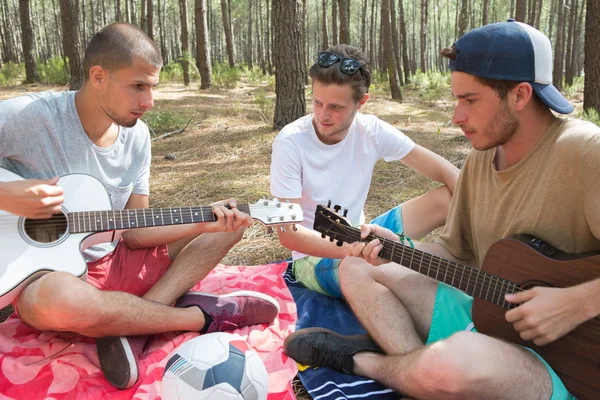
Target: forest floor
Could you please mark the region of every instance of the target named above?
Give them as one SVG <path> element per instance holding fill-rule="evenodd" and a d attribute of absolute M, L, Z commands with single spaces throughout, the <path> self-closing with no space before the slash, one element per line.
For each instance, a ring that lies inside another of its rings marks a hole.
<path fill-rule="evenodd" d="M 253 203 L 264 196 L 269 197 L 269 168 L 272 142 L 278 131 L 274 130 L 271 123 L 274 101 L 273 89 L 266 84 L 249 83 L 242 79 L 234 89 L 213 89 L 200 92 L 198 82 L 187 88 L 179 84 L 162 84 L 155 90 L 155 109 L 144 118 L 155 131 L 152 121 L 158 125 L 169 119 L 178 119 L 179 125 L 170 130 L 180 128 L 190 121 L 184 132 L 153 141 L 152 148 L 151 192 L 150 203 L 152 207 L 187 206 L 207 205 L 214 201 L 235 197 L 241 203 Z M 470 149 L 460 130 L 451 124 L 454 101 L 448 96 L 432 101 L 420 101 L 417 91 L 404 89 L 404 102 L 391 101 L 389 93 L 374 89 L 362 112 L 376 115 L 401 130 L 417 143 L 441 155 L 456 165 L 461 167 Z M 397 162 L 388 163 L 380 161 L 376 166 L 365 210 L 368 220 L 393 207 L 438 186 Z M 267 233 L 264 227 L 258 223 L 247 229 L 242 241 L 229 252 L 222 263 L 234 265 L 258 265 L 284 259 L 291 253 L 280 245 L 276 235 Z M 51 90 L 65 90 L 65 88 L 37 85 L 29 85 L 10 88 L 0 88 L 0 100 L 34 91 Z M 296 380 L 298 399 L 309 399 L 301 384 Z M 306 92 L 307 114 L 312 110 L 311 91 L 308 85 Z M 426 239 L 436 236 L 436 231 Z"/>

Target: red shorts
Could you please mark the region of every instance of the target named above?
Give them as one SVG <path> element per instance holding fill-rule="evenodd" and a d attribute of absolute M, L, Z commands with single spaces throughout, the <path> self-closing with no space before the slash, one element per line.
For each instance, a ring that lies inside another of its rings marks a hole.
<path fill-rule="evenodd" d="M 88 273 L 87 282 L 100 290 L 121 291 L 142 297 L 165 273 L 172 262 L 168 254 L 167 245 L 148 248 L 132 250 L 127 247 L 121 239 L 114 251 L 94 262 L 88 263 Z M 18 315 L 17 306 L 19 296 L 11 302 Z"/>
<path fill-rule="evenodd" d="M 94 262 L 88 263 L 88 275 L 87 282 L 101 290 L 122 291 L 138 296 L 142 296 L 161 278 L 172 263 L 166 245 L 150 248 L 132 250 L 127 247 L 121 239 L 113 252 Z"/>

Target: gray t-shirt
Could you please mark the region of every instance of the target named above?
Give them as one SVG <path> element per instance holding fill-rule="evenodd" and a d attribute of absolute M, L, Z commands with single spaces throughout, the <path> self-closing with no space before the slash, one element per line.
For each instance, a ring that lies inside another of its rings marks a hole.
<path fill-rule="evenodd" d="M 98 147 L 89 138 L 84 130 L 75 106 L 75 92 L 42 92 L 19 97 L 0 102 L 0 166 L 20 175 L 26 179 L 47 179 L 68 174 L 80 173 L 91 175 L 103 183 L 110 196 L 113 209 L 123 209 L 132 193 L 149 195 L 149 174 L 151 159 L 151 143 L 148 128 L 141 120 L 132 128 L 121 127 L 116 140 L 110 147 Z M 92 261 L 98 259 L 114 249 L 114 243 L 90 247 L 85 252 L 86 261 Z"/>

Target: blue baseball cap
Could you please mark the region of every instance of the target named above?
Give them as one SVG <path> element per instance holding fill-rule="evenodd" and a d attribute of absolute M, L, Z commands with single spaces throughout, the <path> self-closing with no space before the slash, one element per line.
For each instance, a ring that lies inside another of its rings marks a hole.
<path fill-rule="evenodd" d="M 494 23 L 470 31 L 457 40 L 454 44 L 457 53 L 456 60 L 449 60 L 449 67 L 451 71 L 457 71 L 488 79 L 526 82 L 530 83 L 534 91 L 544 104 L 554 111 L 563 114 L 571 113 L 574 109 L 573 105 L 552 85 L 552 74 L 553 64 L 551 44 L 548 38 L 538 30 L 526 24 L 510 19 L 506 22 Z"/>

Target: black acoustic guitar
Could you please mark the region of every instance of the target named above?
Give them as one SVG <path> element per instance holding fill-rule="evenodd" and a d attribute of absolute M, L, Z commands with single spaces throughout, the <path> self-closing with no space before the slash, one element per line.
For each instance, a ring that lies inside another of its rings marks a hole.
<path fill-rule="evenodd" d="M 472 313 L 474 324 L 478 332 L 531 348 L 544 358 L 552 367 L 572 394 L 581 400 L 600 399 L 600 318 L 594 318 L 582 324 L 565 336 L 545 346 L 536 346 L 532 342 L 522 340 L 517 331 L 505 319 L 506 311 L 517 306 L 505 300 L 505 295 L 529 289 L 535 286 L 566 287 L 577 285 L 600 277 L 600 252 L 580 254 L 566 254 L 539 239 L 529 235 L 517 235 L 500 240 L 490 247 L 484 259 L 481 270 L 459 264 L 375 235 L 361 239 L 359 229 L 353 227 L 341 216 L 322 206 L 317 206 L 313 228 L 339 244 L 360 241 L 368 242 L 378 237 L 383 246 L 380 256 L 463 291 L 474 298 Z"/>

